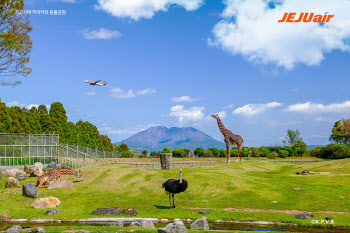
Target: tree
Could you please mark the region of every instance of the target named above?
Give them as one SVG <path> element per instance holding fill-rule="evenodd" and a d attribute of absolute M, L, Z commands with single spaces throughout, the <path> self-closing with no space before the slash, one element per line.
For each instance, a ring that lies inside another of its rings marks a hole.
<path fill-rule="evenodd" d="M 164 148 L 162 152 L 163 153 L 172 153 L 171 149 L 169 148 Z"/>
<path fill-rule="evenodd" d="M 29 54 L 32 48 L 32 42 L 29 35 L 29 33 L 33 30 L 30 24 L 28 15 L 18 12 L 24 10 L 24 0 L 0 0 L 0 11 L 0 76 L 5 77 L 9 77 L 26 76 L 31 73 L 31 68 L 25 67 L 29 62 Z M 16 85 L 22 83 L 19 81 L 9 82 L 5 81 L 0 81 L 0 85 Z"/>
<path fill-rule="evenodd" d="M 213 156 L 215 157 L 219 157 L 220 155 L 220 151 L 216 148 L 214 147 L 210 147 L 212 148 L 207 149 L 213 152 Z"/>
<path fill-rule="evenodd" d="M 205 156 L 206 157 L 213 157 L 214 155 L 212 151 L 208 149 L 207 151 L 206 149 Z"/>
<path fill-rule="evenodd" d="M 181 148 L 175 148 L 172 152 L 173 157 L 178 157 L 183 158 L 188 156 L 187 152 L 183 149 Z"/>
<path fill-rule="evenodd" d="M 199 157 L 203 157 L 205 154 L 205 150 L 203 149 L 204 148 L 198 147 L 194 150 L 194 154 Z"/>
<path fill-rule="evenodd" d="M 332 133 L 329 139 L 330 141 L 331 142 L 339 144 L 350 144 L 350 119 L 341 119 L 343 120 L 336 121 L 332 129 Z"/>
<path fill-rule="evenodd" d="M 122 149 L 120 150 L 124 152 L 129 151 L 129 149 L 127 145 L 128 144 L 122 143 L 119 147 Z"/>
<path fill-rule="evenodd" d="M 294 146 L 298 141 L 302 141 L 302 137 L 301 139 L 299 130 L 295 130 L 295 131 L 288 129 L 287 132 L 287 137 L 283 140 L 283 144 L 286 145 Z"/>

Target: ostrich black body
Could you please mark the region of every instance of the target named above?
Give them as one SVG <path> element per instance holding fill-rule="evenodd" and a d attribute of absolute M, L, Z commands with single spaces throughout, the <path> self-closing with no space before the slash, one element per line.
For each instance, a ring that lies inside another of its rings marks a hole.
<path fill-rule="evenodd" d="M 170 179 L 166 181 L 162 184 L 162 187 L 164 187 L 166 191 L 173 194 L 177 194 L 183 192 L 187 189 L 188 185 L 188 182 L 184 179 L 182 179 L 182 183 L 180 183 L 180 180 L 172 179 Z"/>

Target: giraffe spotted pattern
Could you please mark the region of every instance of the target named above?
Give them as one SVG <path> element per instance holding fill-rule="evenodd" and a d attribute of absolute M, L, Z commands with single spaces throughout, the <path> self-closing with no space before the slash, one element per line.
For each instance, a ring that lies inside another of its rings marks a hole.
<path fill-rule="evenodd" d="M 63 175 L 72 175 L 76 176 L 82 180 L 84 180 L 79 170 L 79 172 L 78 172 L 72 169 L 60 168 L 56 168 L 58 169 L 53 169 L 48 173 L 39 177 L 38 178 L 37 183 L 37 187 L 40 188 L 49 186 L 49 183 L 52 181 L 59 181 L 61 180 L 60 176 Z"/>
<path fill-rule="evenodd" d="M 238 155 L 236 160 L 237 162 L 239 158 L 241 162 L 242 145 L 243 143 L 243 138 L 239 135 L 233 134 L 230 130 L 226 129 L 221 120 L 218 114 L 214 114 L 210 116 L 214 118 L 217 120 L 218 126 L 220 130 L 224 136 L 224 140 L 226 145 L 227 153 L 227 163 L 230 163 L 230 145 L 237 145 L 238 153 Z"/>

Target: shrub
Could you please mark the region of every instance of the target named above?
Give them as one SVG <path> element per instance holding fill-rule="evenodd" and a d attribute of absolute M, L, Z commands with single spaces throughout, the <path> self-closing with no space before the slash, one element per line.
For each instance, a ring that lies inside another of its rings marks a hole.
<path fill-rule="evenodd" d="M 320 153 L 322 158 L 329 159 L 338 159 L 349 158 L 350 156 L 350 149 L 348 146 L 335 144 L 330 144 L 325 147 L 321 148 Z"/>
<path fill-rule="evenodd" d="M 251 156 L 255 157 L 259 157 L 260 156 L 260 152 L 258 148 L 252 147 L 248 149 L 252 150 L 251 151 Z"/>
<path fill-rule="evenodd" d="M 280 150 L 279 152 L 279 156 L 282 158 L 284 158 L 288 157 L 289 153 L 287 150 Z"/>
<path fill-rule="evenodd" d="M 271 159 L 274 159 L 278 157 L 278 154 L 276 152 L 273 152 L 269 153 L 268 157 Z"/>
<path fill-rule="evenodd" d="M 202 157 L 205 155 L 205 150 L 203 148 L 199 147 L 194 150 L 194 154 L 197 156 Z"/>
<path fill-rule="evenodd" d="M 260 155 L 262 157 L 268 157 L 268 156 L 270 153 L 269 149 L 267 147 L 263 146 L 262 145 L 259 149 Z"/>
<path fill-rule="evenodd" d="M 213 157 L 214 156 L 212 151 L 208 149 L 205 153 L 205 157 Z"/>
<path fill-rule="evenodd" d="M 122 152 L 121 153 L 121 158 L 129 158 L 134 157 L 134 154 L 130 151 L 124 151 Z"/>
<path fill-rule="evenodd" d="M 222 149 L 220 151 L 220 157 L 226 157 L 227 153 L 226 155 L 226 150 Z"/>
<path fill-rule="evenodd" d="M 238 149 L 237 148 L 234 148 L 230 149 L 230 157 L 235 156 L 239 155 L 238 154 Z"/>
<path fill-rule="evenodd" d="M 316 147 L 310 150 L 310 156 L 315 157 L 321 157 L 321 151 L 322 147 Z"/>
<path fill-rule="evenodd" d="M 159 158 L 160 157 L 160 153 L 162 152 L 158 152 L 152 151 L 151 153 L 151 157 L 154 158 Z"/>
<path fill-rule="evenodd" d="M 213 147 L 209 148 L 208 150 L 212 151 L 214 157 L 219 157 L 220 156 L 220 152 L 217 148 Z"/>
<path fill-rule="evenodd" d="M 169 148 L 164 148 L 162 152 L 163 153 L 172 153 L 171 149 Z"/>
<path fill-rule="evenodd" d="M 188 155 L 184 149 L 180 148 L 175 148 L 172 152 L 173 157 L 178 157 L 183 158 L 188 156 Z"/>

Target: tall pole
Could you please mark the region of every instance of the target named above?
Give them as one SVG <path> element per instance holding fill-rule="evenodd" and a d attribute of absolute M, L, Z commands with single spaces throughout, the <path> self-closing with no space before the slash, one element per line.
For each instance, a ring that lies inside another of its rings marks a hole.
<path fill-rule="evenodd" d="M 57 135 L 58 137 L 58 145 L 57 150 L 58 152 L 57 163 L 59 163 L 59 134 Z"/>

